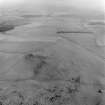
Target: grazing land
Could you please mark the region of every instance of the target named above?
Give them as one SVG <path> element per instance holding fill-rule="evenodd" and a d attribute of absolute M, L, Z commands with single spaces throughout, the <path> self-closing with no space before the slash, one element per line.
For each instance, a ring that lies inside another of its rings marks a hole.
<path fill-rule="evenodd" d="M 102 19 L 98 19 L 102 17 L 100 16 L 93 17 L 90 15 L 86 16 L 82 14 L 78 15 L 67 13 L 69 14 L 50 14 L 52 15 L 46 14 L 38 14 L 25 12 L 25 14 L 21 12 L 17 13 L 17 11 L 13 11 L 15 12 L 10 12 L 10 15 L 1 16 L 0 25 L 0 105 L 105 105 L 105 29 L 105 23 Z"/>

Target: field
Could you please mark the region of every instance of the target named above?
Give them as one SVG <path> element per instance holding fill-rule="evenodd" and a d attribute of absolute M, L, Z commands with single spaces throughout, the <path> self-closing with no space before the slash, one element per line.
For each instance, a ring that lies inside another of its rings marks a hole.
<path fill-rule="evenodd" d="M 87 18 L 87 16 L 68 14 L 56 14 L 52 15 L 27 13 L 19 13 L 15 12 L 11 12 L 4 15 L 0 17 L 0 105 L 105 105 L 105 32 L 104 27 L 105 29 L 105 23 L 103 19 L 99 16 L 93 17 L 89 15 Z"/>

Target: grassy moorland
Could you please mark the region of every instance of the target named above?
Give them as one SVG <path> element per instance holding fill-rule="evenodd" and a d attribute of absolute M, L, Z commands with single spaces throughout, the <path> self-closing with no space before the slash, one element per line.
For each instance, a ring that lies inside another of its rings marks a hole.
<path fill-rule="evenodd" d="M 17 18 L 12 16 L 12 18 L 4 19 L 3 22 L 5 21 L 5 26 L 1 25 L 1 30 L 5 30 L 0 33 L 0 105 L 105 105 L 105 59 L 104 61 L 105 55 L 105 50 L 104 43 L 99 40 L 101 46 L 97 42 L 98 38 L 102 39 L 104 31 L 103 29 L 104 25 L 100 20 L 94 23 L 93 20 L 97 20 L 97 18 L 92 18 L 84 16 L 56 14 L 54 15 L 26 14 L 21 12 Z M 10 28 L 14 26 L 16 28 Z M 5 32 L 8 28 L 9 30 Z"/>

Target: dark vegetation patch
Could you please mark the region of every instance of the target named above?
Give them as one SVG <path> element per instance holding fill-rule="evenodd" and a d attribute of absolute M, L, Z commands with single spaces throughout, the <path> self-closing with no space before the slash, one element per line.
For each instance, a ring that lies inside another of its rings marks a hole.
<path fill-rule="evenodd" d="M 12 30 L 16 27 L 14 25 L 3 23 L 1 23 L 0 26 L 0 32 L 4 33 L 8 31 Z"/>
<path fill-rule="evenodd" d="M 76 34 L 74 33 L 79 34 L 92 34 L 94 32 L 88 31 L 58 31 L 57 34 L 61 34 L 64 33 L 62 34 L 67 33 L 73 33 Z"/>
<path fill-rule="evenodd" d="M 35 18 L 42 17 L 42 15 L 38 14 L 40 15 L 33 15 L 29 14 L 27 15 L 23 15 L 20 17 L 27 18 Z"/>
<path fill-rule="evenodd" d="M 25 60 L 28 64 L 32 65 L 33 71 L 32 70 L 33 74 L 33 78 L 35 78 L 41 81 L 48 81 L 59 80 L 63 79 L 63 75 L 62 77 L 63 73 L 61 76 L 60 70 L 58 68 L 58 63 L 60 63 L 53 59 L 55 58 L 47 56 L 46 56 L 35 54 L 37 55 L 30 53 L 32 54 L 28 54 L 24 56 Z"/>
<path fill-rule="evenodd" d="M 105 26 L 105 22 L 95 21 L 97 22 L 90 22 L 89 25 L 98 26 L 98 25 L 101 26 Z"/>

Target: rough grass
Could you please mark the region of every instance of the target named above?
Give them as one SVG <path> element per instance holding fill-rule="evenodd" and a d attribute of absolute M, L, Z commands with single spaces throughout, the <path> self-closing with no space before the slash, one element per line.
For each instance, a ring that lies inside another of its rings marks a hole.
<path fill-rule="evenodd" d="M 96 92 L 88 93 L 82 91 L 81 86 L 86 88 L 85 86 L 80 84 L 80 82 L 72 81 L 72 80 L 70 81 L 64 81 L 52 83 L 48 83 L 46 86 L 42 86 L 42 88 L 40 89 L 36 89 L 35 91 L 35 87 L 32 87 L 27 89 L 27 87 L 24 87 L 24 89 L 13 87 L 5 89 L 6 90 L 1 93 L 3 94 L 0 94 L 0 105 L 86 105 L 103 105 L 104 102 L 102 98 L 103 97 L 101 93 Z"/>
<path fill-rule="evenodd" d="M 80 49 L 80 47 L 72 47 L 75 46 L 73 43 L 69 43 L 71 44 L 64 47 L 71 48 L 70 52 L 66 53 L 66 49 L 62 47 L 60 48 L 59 46 L 55 45 L 55 46 L 58 51 L 59 57 L 61 53 L 64 59 L 67 56 L 69 63 L 65 62 L 67 60 L 63 59 L 61 60 L 67 64 L 64 65 L 59 63 L 61 62 L 61 61 L 49 56 L 47 56 L 36 54 L 31 53 L 21 56 L 24 57 L 20 60 L 19 60 L 17 66 L 16 64 L 15 70 L 18 70 L 18 66 L 22 71 L 23 66 L 26 66 L 25 71 L 24 69 L 25 73 L 27 68 L 27 72 L 28 70 L 26 65 L 32 65 L 28 67 L 32 67 L 31 71 L 33 74 L 31 80 L 32 78 L 33 84 L 29 83 L 29 81 L 24 79 L 24 80 L 15 81 L 10 87 L 5 87 L 7 88 L 0 89 L 0 105 L 105 105 L 105 91 L 103 87 L 102 85 L 101 87 L 100 81 L 96 81 L 93 85 L 92 82 L 90 82 L 93 76 L 95 79 L 95 73 L 98 72 L 97 74 L 99 74 L 102 69 L 101 67 L 103 64 L 101 66 L 101 60 L 97 61 L 96 56 L 93 57 L 93 55 L 88 55 L 91 53 L 88 53 L 84 54 L 84 49 Z M 82 71 L 84 78 L 79 74 L 79 72 L 75 72 L 76 71 L 80 71 L 81 69 L 84 71 Z M 26 49 L 28 47 L 35 46 L 34 44 L 30 45 L 26 45 Z M 22 43 L 21 45 L 21 49 L 25 49 L 25 48 Z M 60 43 L 60 46 L 64 46 L 65 44 L 66 43 Z M 86 78 L 84 77 L 87 77 L 87 73 L 90 77 Z M 26 83 L 24 82 L 28 81 L 27 84 L 29 85 L 25 85 Z M 18 51 L 19 47 L 15 49 Z M 74 74 L 74 71 L 77 75 L 72 75 Z M 35 85 L 39 85 L 40 83 L 40 87 Z M 88 74 L 89 71 L 90 74 Z M 21 83 L 21 84 L 18 83 L 22 82 Z M 35 83 L 37 82 L 38 84 Z"/>
<path fill-rule="evenodd" d="M 32 83 L 27 82 L 27 85 L 24 85 L 26 81 L 24 79 L 23 81 L 18 81 L 12 84 L 11 86 L 4 89 L 1 89 L 0 94 L 0 105 L 104 105 L 105 101 L 103 97 L 104 97 L 104 93 L 103 88 L 99 82 L 100 81 L 97 81 L 93 84 L 87 84 L 82 81 L 81 82 L 81 77 L 78 73 L 78 75 L 73 77 L 73 75 L 71 78 L 61 79 L 62 75 L 59 76 L 58 74 L 62 74 L 62 66 L 61 68 L 58 68 L 58 61 L 55 62 L 55 59 L 52 57 L 29 53 L 24 56 L 24 60 L 28 63 L 33 64 L 33 73 L 34 78 Z M 65 70 L 67 70 L 66 66 L 64 66 L 63 68 L 65 67 Z M 38 80 L 37 84 L 35 83 L 34 82 Z M 40 85 L 41 83 L 40 88 L 36 88 Z M 21 82 L 20 86 L 19 84 Z"/>

